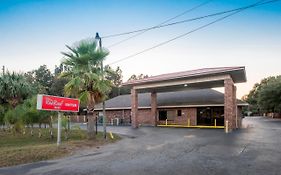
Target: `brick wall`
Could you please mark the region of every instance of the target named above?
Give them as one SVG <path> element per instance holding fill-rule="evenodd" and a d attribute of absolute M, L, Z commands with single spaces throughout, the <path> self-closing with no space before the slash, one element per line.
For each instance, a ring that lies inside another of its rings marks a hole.
<path fill-rule="evenodd" d="M 190 119 L 190 125 L 193 126 L 197 125 L 197 108 L 174 108 L 170 109 L 163 109 L 166 110 L 174 110 L 175 112 L 175 114 L 174 121 L 168 121 L 168 124 L 175 124 L 184 125 L 188 125 L 188 119 Z M 177 110 L 182 110 L 182 114 L 181 116 L 177 116 Z M 161 124 L 165 124 L 165 121 L 160 121 L 157 123 Z"/>
<path fill-rule="evenodd" d="M 71 116 L 70 117 L 70 121 L 73 122 L 78 123 L 82 123 L 86 122 L 86 116 L 84 115 L 73 115 Z"/>
<path fill-rule="evenodd" d="M 190 120 L 190 125 L 192 126 L 197 125 L 197 108 L 172 108 L 164 110 L 174 110 L 175 112 L 175 116 L 174 121 L 169 121 L 170 124 L 176 124 L 187 125 L 188 123 L 188 117 Z M 131 122 L 131 111 L 130 109 L 127 109 L 123 110 L 107 110 L 106 113 L 107 119 L 107 123 L 110 124 L 112 119 L 118 118 L 123 120 L 123 124 L 130 124 Z M 138 112 L 138 120 L 140 125 L 149 125 L 154 126 L 154 119 L 152 115 L 151 114 L 151 110 L 149 109 L 139 109 Z M 71 122 L 76 122 L 83 123 L 84 121 L 84 115 L 77 116 L 75 115 L 76 116 L 71 116 Z M 238 114 L 238 128 L 241 128 L 242 122 L 242 108 L 238 106 L 237 116 Z M 182 110 L 182 116 L 176 116 L 177 114 L 177 110 Z M 98 112 L 103 112 L 101 111 L 94 111 L 94 116 L 98 116 Z M 165 124 L 165 121 L 157 121 L 157 124 Z M 157 109 L 157 119 L 158 117 L 158 113 L 159 109 Z"/>
<path fill-rule="evenodd" d="M 195 108 L 178 108 L 175 110 L 182 110 L 182 116 L 176 116 L 175 119 L 175 124 L 186 125 L 188 125 L 188 119 L 190 119 L 190 125 L 192 126 L 197 125 L 197 109 Z"/>
<path fill-rule="evenodd" d="M 182 116 L 175 116 L 173 123 L 176 124 L 180 124 L 187 125 L 188 121 L 188 118 L 190 118 L 190 125 L 196 125 L 197 123 L 197 109 L 195 108 L 176 108 L 167 110 L 174 110 L 176 115 L 177 115 L 177 110 L 182 110 Z M 131 115 L 131 110 L 126 110 L 108 110 L 106 111 L 107 121 L 109 124 L 111 121 L 111 119 L 120 118 L 118 119 L 123 119 L 123 122 L 127 124 L 129 124 L 131 121 L 130 117 Z M 151 114 L 151 109 L 139 109 L 138 112 L 138 124 L 141 125 L 145 125 L 154 126 L 155 124 L 155 120 L 153 116 Z M 164 121 L 158 121 L 158 124 L 163 124 L 166 122 Z M 158 117 L 158 112 L 159 108 L 157 111 L 157 119 Z M 97 114 L 97 110 L 95 113 Z"/>
<path fill-rule="evenodd" d="M 113 120 L 117 118 L 119 118 L 120 121 L 118 121 L 122 123 L 120 124 L 124 123 L 122 124 L 127 124 L 131 123 L 131 117 L 130 119 L 131 111 L 129 110 L 108 110 L 106 111 L 107 123 L 111 123 L 112 121 Z"/>
<path fill-rule="evenodd" d="M 112 119 L 116 119 L 117 118 L 122 119 L 124 125 L 125 124 L 131 124 L 131 111 L 130 109 L 126 109 L 124 110 L 106 110 L 107 123 L 110 124 Z M 149 109 L 139 109 L 138 112 L 138 123 L 141 125 L 149 125 L 154 126 L 154 119 L 151 115 L 151 110 Z M 98 112 L 103 112 L 101 111 L 96 111 L 95 113 L 97 116 Z"/>
<path fill-rule="evenodd" d="M 138 121 L 140 125 L 144 125 L 155 126 L 155 120 L 154 116 L 151 115 L 151 109 L 139 109 L 138 112 Z"/>
<path fill-rule="evenodd" d="M 131 123 L 131 110 L 126 109 L 122 110 L 106 110 L 107 123 L 111 125 L 112 119 L 116 121 L 116 118 L 119 118 L 119 124 L 126 124 L 126 125 Z M 95 111 L 95 116 L 98 116 L 98 113 L 103 111 Z"/>

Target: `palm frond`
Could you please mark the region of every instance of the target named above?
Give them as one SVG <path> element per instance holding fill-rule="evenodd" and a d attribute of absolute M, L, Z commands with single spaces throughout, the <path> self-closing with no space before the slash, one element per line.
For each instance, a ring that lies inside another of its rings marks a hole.
<path fill-rule="evenodd" d="M 79 96 L 79 99 L 82 104 L 87 104 L 88 102 L 89 97 L 90 99 L 90 93 L 87 91 L 82 91 Z"/>
<path fill-rule="evenodd" d="M 70 46 L 66 45 L 65 45 L 68 49 L 72 51 L 76 56 L 77 57 L 79 57 L 79 53 L 77 52 L 75 48 L 71 48 Z"/>
<path fill-rule="evenodd" d="M 75 56 L 71 53 L 67 52 L 61 52 L 61 54 L 69 58 L 73 58 Z"/>

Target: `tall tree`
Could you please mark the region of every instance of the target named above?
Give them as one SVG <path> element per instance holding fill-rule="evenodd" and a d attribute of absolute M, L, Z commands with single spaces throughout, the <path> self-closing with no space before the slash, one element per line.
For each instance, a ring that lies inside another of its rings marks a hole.
<path fill-rule="evenodd" d="M 260 114 L 263 112 L 270 112 L 279 111 L 279 109 L 278 105 L 281 103 L 280 100 L 278 101 L 280 89 L 278 89 L 279 85 L 281 82 L 281 76 L 271 76 L 266 78 L 262 79 L 260 83 L 256 83 L 252 89 L 249 93 L 249 94 L 244 96 L 243 99 L 250 104 L 250 111 L 251 111 L 255 114 Z"/>
<path fill-rule="evenodd" d="M 53 82 L 54 77 L 53 76 L 51 72 L 47 67 L 46 65 L 43 65 L 38 68 L 39 69 L 34 70 L 35 78 L 36 82 L 38 82 L 41 87 L 42 85 L 42 89 L 48 94 L 50 92 L 49 88 L 50 88 Z"/>
<path fill-rule="evenodd" d="M 36 89 L 38 91 L 35 93 L 42 93 L 49 94 L 50 92 L 50 88 L 52 85 L 54 81 L 54 76 L 51 72 L 47 67 L 46 65 L 42 65 L 37 69 L 33 70 L 26 73 L 25 74 L 26 79 L 27 77 L 28 82 L 32 84 Z"/>
<path fill-rule="evenodd" d="M 130 88 L 128 91 L 128 88 L 121 87 L 123 75 L 122 77 L 122 71 L 119 66 L 115 69 L 117 70 L 112 69 L 110 66 L 106 66 L 105 69 L 106 76 L 105 76 L 107 80 L 111 81 L 112 85 L 111 91 L 108 96 L 110 98 L 112 98 L 125 93 L 126 94 L 130 93 Z"/>
<path fill-rule="evenodd" d="M 67 70 L 61 74 L 61 77 L 65 77 L 69 79 L 69 82 L 65 86 L 65 95 L 70 96 L 78 97 L 82 102 L 86 103 L 89 115 L 93 115 L 94 107 L 96 103 L 100 102 L 106 98 L 106 94 L 110 91 L 111 84 L 109 80 L 103 80 L 102 77 L 104 75 L 101 69 L 101 63 L 109 53 L 107 50 L 103 49 L 98 50 L 95 40 L 91 39 L 86 40 L 82 40 L 72 47 L 65 45 L 71 51 L 67 52 L 62 52 L 64 59 L 62 63 L 68 67 L 68 70 Z M 88 135 L 89 139 L 95 139 L 95 130 L 94 115 L 89 119 L 88 128 Z"/>
<path fill-rule="evenodd" d="M 67 78 L 63 78 L 55 77 L 53 82 L 49 90 L 50 91 L 50 95 L 60 96 L 64 96 L 64 88 L 66 84 L 67 84 L 69 80 Z"/>
<path fill-rule="evenodd" d="M 122 75 L 122 71 L 119 66 L 115 69 L 117 70 L 112 69 L 110 66 L 105 66 L 105 72 L 106 76 L 105 74 L 106 79 L 111 81 L 113 85 L 113 86 L 118 87 L 122 84 L 122 80 L 123 76 Z"/>
<path fill-rule="evenodd" d="M 274 77 L 268 80 L 267 83 L 262 85 L 259 92 L 257 101 L 258 105 L 264 113 L 265 112 L 270 112 L 277 113 L 281 113 L 281 76 L 276 76 L 278 77 Z"/>

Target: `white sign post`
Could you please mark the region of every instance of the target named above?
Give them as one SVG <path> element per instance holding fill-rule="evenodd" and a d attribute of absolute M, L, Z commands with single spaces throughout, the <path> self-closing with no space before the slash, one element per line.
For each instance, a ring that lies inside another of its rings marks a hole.
<path fill-rule="evenodd" d="M 53 96 L 37 94 L 37 109 L 40 110 L 55 111 L 74 112 L 78 112 L 79 110 L 79 100 L 70 98 Z M 61 112 L 58 112 L 58 125 L 57 142 L 57 146 L 59 146 L 61 142 L 61 116 L 62 116 Z"/>
<path fill-rule="evenodd" d="M 61 112 L 58 112 L 58 127 L 57 140 L 57 146 L 59 146 L 61 142 Z"/>

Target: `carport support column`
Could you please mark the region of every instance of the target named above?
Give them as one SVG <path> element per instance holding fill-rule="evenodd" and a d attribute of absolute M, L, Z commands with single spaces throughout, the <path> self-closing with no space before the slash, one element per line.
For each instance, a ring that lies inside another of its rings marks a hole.
<path fill-rule="evenodd" d="M 138 128 L 138 94 L 136 90 L 132 88 L 131 91 L 131 120 L 132 128 Z"/>
<path fill-rule="evenodd" d="M 237 113 L 237 108 L 236 93 L 237 89 L 235 85 L 233 87 L 233 99 L 234 107 L 233 105 L 234 109 L 233 108 L 234 112 L 234 125 L 236 126 L 234 126 L 237 130 L 239 128 L 239 124 L 238 121 L 239 121 Z"/>
<path fill-rule="evenodd" d="M 235 107 L 236 109 L 235 101 L 236 97 L 235 88 L 233 81 L 230 77 L 229 79 L 225 79 L 224 82 L 225 93 L 224 96 L 224 118 L 225 132 L 229 132 L 233 130 L 231 129 L 234 129 L 236 124 L 235 125 L 236 116 Z"/>
<path fill-rule="evenodd" d="M 153 125 L 156 126 L 157 126 L 157 120 L 158 122 L 157 117 L 157 94 L 156 92 L 152 92 L 151 95 L 151 117 L 153 121 Z"/>

